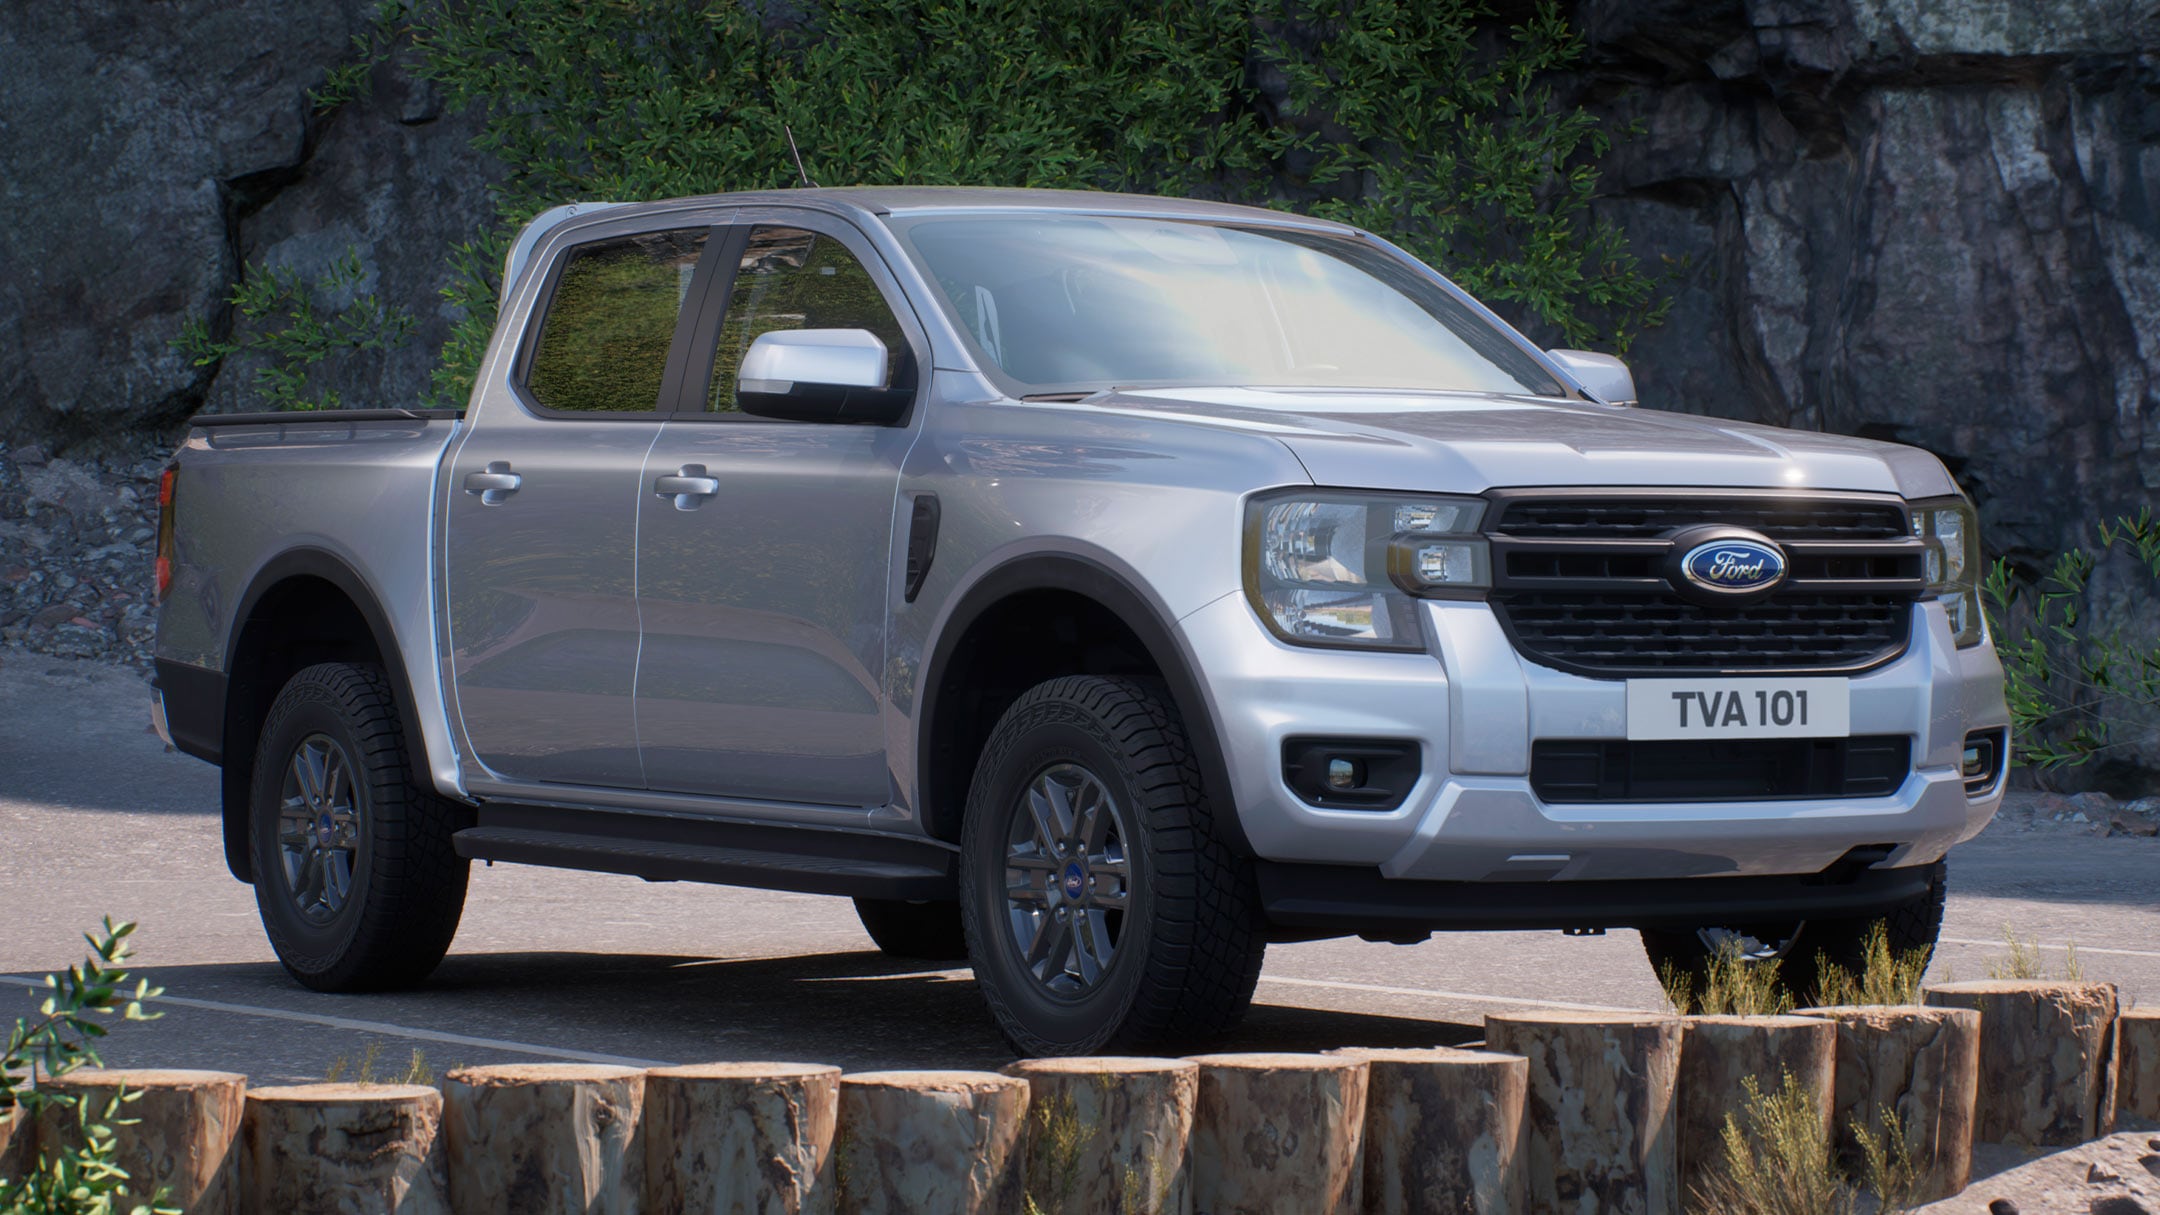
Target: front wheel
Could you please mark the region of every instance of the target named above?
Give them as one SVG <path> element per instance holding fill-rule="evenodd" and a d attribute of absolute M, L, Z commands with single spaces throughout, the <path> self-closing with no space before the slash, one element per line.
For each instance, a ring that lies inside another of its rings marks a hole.
<path fill-rule="evenodd" d="M 383 670 L 377 666 L 326 662 L 300 670 L 280 691 L 267 715 L 256 754 L 250 828 L 255 894 L 267 936 L 282 965 L 302 985 L 325 992 L 405 987 L 424 979 L 440 962 L 455 935 L 466 892 L 469 863 L 456 855 L 450 838 L 460 823 L 459 809 L 430 791 L 414 788 L 403 728 Z"/>
<path fill-rule="evenodd" d="M 1869 936 L 1880 923 L 1893 958 L 1920 951 L 1931 955 L 1940 933 L 1946 900 L 1946 862 L 1938 861 L 1931 867 L 1929 890 L 1877 916 L 1815 919 L 1793 923 L 1702 928 L 1693 930 L 1645 929 L 1641 934 L 1646 954 L 1662 980 L 1685 982 L 1697 993 L 1704 991 L 1712 961 L 1722 950 L 1746 964 L 1777 963 L 1779 979 L 1799 1008 L 1821 1004 L 1830 966 L 1855 979 L 1867 968 Z"/>
<path fill-rule="evenodd" d="M 1130 679 L 1075 675 L 1046 682 L 1023 694 L 998 721 L 981 755 L 968 798 L 961 854 L 962 906 L 969 956 L 994 1018 L 1016 1050 L 1025 1055 L 1077 1055 L 1140 1050 L 1206 1040 L 1234 1026 L 1251 1001 L 1265 947 L 1250 864 L 1229 845 L 1208 799 L 1182 724 L 1161 690 Z"/>

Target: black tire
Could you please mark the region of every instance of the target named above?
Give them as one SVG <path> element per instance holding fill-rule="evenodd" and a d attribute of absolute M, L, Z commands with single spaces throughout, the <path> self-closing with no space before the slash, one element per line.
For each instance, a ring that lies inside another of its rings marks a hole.
<path fill-rule="evenodd" d="M 1941 930 L 1946 896 L 1946 863 L 1940 860 L 1932 866 L 1928 891 L 1878 916 L 1810 920 L 1792 924 L 1736 926 L 1727 931 L 1761 941 L 1766 956 L 1781 963 L 1779 977 L 1799 1008 L 1820 1003 L 1823 964 L 1833 965 L 1856 977 L 1865 969 L 1867 936 L 1878 921 L 1884 925 L 1890 949 L 1897 955 L 1923 949 L 1931 955 Z M 1707 937 L 1716 937 L 1716 930 L 1644 930 L 1641 934 L 1647 957 L 1662 980 L 1670 968 L 1689 980 L 1699 993 L 1714 949 Z"/>
<path fill-rule="evenodd" d="M 1031 1056 L 1146 1051 L 1205 1042 L 1234 1026 L 1250 1004 L 1266 946 L 1250 862 L 1235 851 L 1216 822 L 1230 808 L 1211 806 L 1181 721 L 1159 688 L 1126 678 L 1075 676 L 1048 681 L 1023 694 L 996 723 L 979 759 L 967 803 L 960 861 L 963 919 L 975 975 L 997 1023 L 1017 1052 Z M 1115 825 L 1119 844 L 1086 861 L 1067 896 L 1065 861 L 1042 865 L 1041 917 L 1064 905 L 1075 923 L 1091 915 L 1113 947 L 1092 981 L 1044 960 L 1049 980 L 1031 969 L 1015 918 L 1037 915 L 1008 900 L 1008 866 L 1020 860 L 1012 834 L 1032 828 L 1025 795 L 1039 782 L 1092 778 Z M 1121 900 L 1121 910 L 1100 911 L 1100 903 Z M 1101 893 L 1103 882 L 1123 891 Z"/>
<path fill-rule="evenodd" d="M 864 929 L 883 953 L 901 959 L 947 961 L 963 960 L 968 956 L 959 903 L 950 901 L 913 901 L 857 898 L 853 901 Z"/>
<path fill-rule="evenodd" d="M 463 823 L 463 809 L 431 792 L 413 787 L 405 734 L 386 676 L 379 666 L 329 663 L 307 667 L 293 676 L 274 700 L 259 739 L 251 798 L 250 840 L 258 906 L 270 943 L 289 975 L 310 989 L 339 992 L 390 989 L 415 985 L 435 969 L 451 943 L 461 916 L 470 865 L 454 851 L 451 836 Z M 290 780 L 305 785 L 296 760 L 304 749 L 328 771 L 332 758 L 348 768 L 349 796 L 315 800 L 300 792 L 293 825 L 281 822 Z M 330 882 L 311 879 L 335 868 L 349 875 L 343 895 L 332 904 Z M 294 846 L 294 869 L 288 869 L 287 842 Z M 335 855 L 337 864 L 307 860 Z"/>

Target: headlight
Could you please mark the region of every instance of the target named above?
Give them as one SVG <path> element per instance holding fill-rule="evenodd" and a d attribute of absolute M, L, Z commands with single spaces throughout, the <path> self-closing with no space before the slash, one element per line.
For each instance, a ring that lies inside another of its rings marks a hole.
<path fill-rule="evenodd" d="M 1927 542 L 1925 568 L 1929 591 L 1944 604 L 1957 646 L 1963 649 L 1977 644 L 1984 638 L 1984 619 L 1978 596 L 1982 565 L 1974 509 L 1963 496 L 1914 502 L 1910 505 L 1914 534 Z"/>
<path fill-rule="evenodd" d="M 1299 492 L 1256 499 L 1248 509 L 1246 577 L 1248 594 L 1263 621 L 1283 640 L 1302 645 L 1408 650 L 1423 648 L 1414 605 L 1417 597 L 1480 597 L 1491 582 L 1486 541 L 1475 532 L 1486 505 L 1481 499 L 1352 493 Z"/>

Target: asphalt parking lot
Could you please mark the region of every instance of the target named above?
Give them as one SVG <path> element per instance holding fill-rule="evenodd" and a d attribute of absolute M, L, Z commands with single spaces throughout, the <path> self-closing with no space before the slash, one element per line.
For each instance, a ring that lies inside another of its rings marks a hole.
<path fill-rule="evenodd" d="M 113 1064 L 226 1068 L 272 1083 L 356 1072 L 371 1054 L 380 1077 L 402 1072 L 417 1049 L 431 1067 L 526 1060 L 673 1062 L 757 1058 L 833 1062 L 849 1068 L 994 1066 L 1010 1059 L 964 970 L 928 970 L 887 960 L 873 950 L 846 901 L 503 865 L 475 869 L 463 925 L 451 955 L 426 987 L 407 993 L 338 997 L 301 990 L 277 966 L 257 922 L 251 890 L 226 875 L 218 841 L 215 770 L 164 748 L 147 729 L 147 686 L 120 668 L 0 650 L 0 1020 L 31 1012 L 38 977 L 81 957 L 80 933 L 105 915 L 140 921 L 138 968 L 167 991 L 161 1022 L 118 1029 L 106 1053 Z M 1477 1039 L 1483 1013 L 1528 1004 L 1654 1009 L 1662 998 L 1632 932 L 1584 939 L 1549 933 L 1454 934 L 1409 947 L 1341 940 L 1272 948 L 1253 1013 L 1228 1049 L 1451 1044 Z M 2060 967 L 2072 942 L 2085 976 L 2116 981 L 2130 1000 L 2160 1003 L 2160 839 L 2097 839 L 2074 829 L 2022 830 L 2006 821 L 1953 854 L 1950 911 L 1934 975 L 1979 978 L 2002 953 L 2005 926 L 2041 943 L 2048 965 Z"/>

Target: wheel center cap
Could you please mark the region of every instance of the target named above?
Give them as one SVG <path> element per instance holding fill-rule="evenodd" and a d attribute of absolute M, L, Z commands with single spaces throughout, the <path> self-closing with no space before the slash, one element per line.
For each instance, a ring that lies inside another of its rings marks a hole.
<path fill-rule="evenodd" d="M 1064 893 L 1068 899 L 1078 899 L 1084 894 L 1086 887 L 1086 875 L 1083 867 L 1078 861 L 1068 863 L 1062 874 L 1062 884 Z"/>
<path fill-rule="evenodd" d="M 330 816 L 324 815 L 318 819 L 317 830 L 316 834 L 321 844 L 327 847 L 333 842 L 334 828 Z"/>

